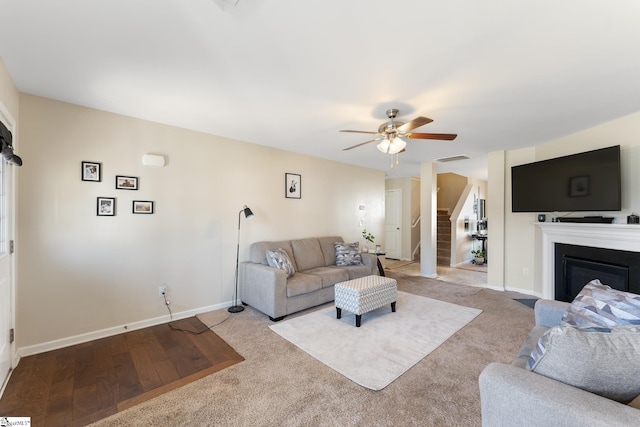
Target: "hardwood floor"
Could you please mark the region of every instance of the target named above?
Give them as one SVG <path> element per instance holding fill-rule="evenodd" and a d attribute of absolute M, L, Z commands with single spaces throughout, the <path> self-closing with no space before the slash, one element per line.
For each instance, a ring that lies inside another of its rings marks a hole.
<path fill-rule="evenodd" d="M 32 426 L 82 426 L 98 420 L 244 360 L 237 352 L 196 318 L 185 319 L 32 356 L 22 358 L 10 379 L 0 403 L 0 416 L 31 417 Z"/>

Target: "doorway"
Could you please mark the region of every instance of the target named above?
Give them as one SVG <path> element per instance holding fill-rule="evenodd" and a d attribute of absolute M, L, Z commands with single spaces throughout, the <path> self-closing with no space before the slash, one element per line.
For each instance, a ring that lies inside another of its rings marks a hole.
<path fill-rule="evenodd" d="M 385 252 L 387 258 L 396 259 L 401 259 L 402 253 L 402 230 L 401 226 L 402 220 L 402 189 L 385 190 Z"/>

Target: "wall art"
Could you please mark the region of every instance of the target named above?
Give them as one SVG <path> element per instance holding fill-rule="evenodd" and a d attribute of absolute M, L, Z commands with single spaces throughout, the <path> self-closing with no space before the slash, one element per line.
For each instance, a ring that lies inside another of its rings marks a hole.
<path fill-rule="evenodd" d="M 152 201 L 138 201 L 134 200 L 133 203 L 133 208 L 132 212 L 135 214 L 153 214 L 154 212 L 154 202 Z"/>
<path fill-rule="evenodd" d="M 96 162 L 82 161 L 82 181 L 88 181 L 101 182 L 101 163 Z"/>
<path fill-rule="evenodd" d="M 138 177 L 124 176 L 116 176 L 116 189 L 133 190 L 138 190 Z"/>
<path fill-rule="evenodd" d="M 285 173 L 285 197 L 288 198 L 301 199 L 301 174 Z"/>
<path fill-rule="evenodd" d="M 115 216 L 116 206 L 116 198 L 101 197 L 97 197 L 97 216 Z"/>

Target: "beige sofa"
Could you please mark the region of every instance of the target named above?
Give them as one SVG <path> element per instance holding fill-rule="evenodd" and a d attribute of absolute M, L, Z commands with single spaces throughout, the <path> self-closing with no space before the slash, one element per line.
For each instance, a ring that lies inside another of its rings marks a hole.
<path fill-rule="evenodd" d="M 328 236 L 324 237 L 270 242 L 258 242 L 251 244 L 249 252 L 249 261 L 241 263 L 239 273 L 239 292 L 242 303 L 250 306 L 266 314 L 274 321 L 278 321 L 289 314 L 334 300 L 334 284 L 356 278 L 378 274 L 376 254 L 361 253 L 363 265 L 336 266 L 334 242 L 344 242 L 340 236 Z M 294 265 L 295 272 L 289 279 L 283 270 L 268 266 L 266 251 L 283 248 Z"/>

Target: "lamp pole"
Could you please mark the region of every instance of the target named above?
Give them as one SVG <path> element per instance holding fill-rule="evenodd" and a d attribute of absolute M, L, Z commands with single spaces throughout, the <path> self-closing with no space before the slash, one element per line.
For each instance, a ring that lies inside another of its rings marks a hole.
<path fill-rule="evenodd" d="M 236 255 L 235 278 L 235 288 L 233 302 L 235 304 L 228 308 L 228 312 L 232 313 L 236 313 L 240 312 L 244 310 L 243 306 L 238 304 L 238 283 L 239 261 L 239 250 L 240 236 L 241 218 L 241 214 L 244 212 L 246 218 L 249 219 L 253 217 L 254 215 L 250 208 L 245 205 L 242 210 L 239 211 L 238 215 L 237 248 Z"/>

